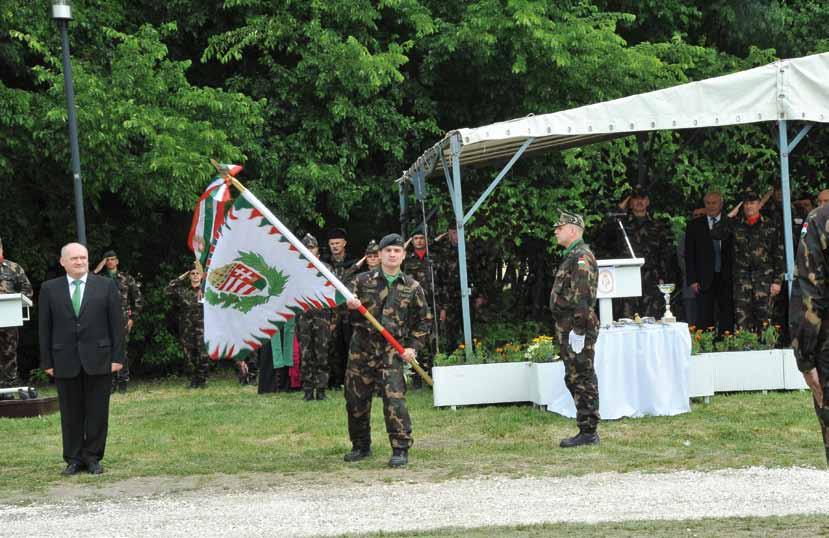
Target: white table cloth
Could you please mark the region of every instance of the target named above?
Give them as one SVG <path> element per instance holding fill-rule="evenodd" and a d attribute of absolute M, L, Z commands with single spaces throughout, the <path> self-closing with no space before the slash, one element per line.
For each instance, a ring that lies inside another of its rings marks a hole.
<path fill-rule="evenodd" d="M 595 366 L 599 387 L 600 414 L 602 419 L 613 419 L 654 415 L 669 416 L 689 412 L 689 371 L 691 352 L 690 334 L 686 322 L 666 325 L 656 324 L 601 329 L 596 346 Z M 575 405 L 564 381 L 564 362 L 556 362 L 550 376 L 549 402 L 541 402 L 551 411 L 573 419 L 576 415 Z"/>

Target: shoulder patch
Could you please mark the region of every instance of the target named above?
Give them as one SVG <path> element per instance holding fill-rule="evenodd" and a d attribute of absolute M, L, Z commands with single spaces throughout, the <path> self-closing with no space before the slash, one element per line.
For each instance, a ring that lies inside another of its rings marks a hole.
<path fill-rule="evenodd" d="M 802 238 L 803 237 L 807 234 L 808 224 L 808 220 L 807 220 L 803 223 L 800 234 Z"/>

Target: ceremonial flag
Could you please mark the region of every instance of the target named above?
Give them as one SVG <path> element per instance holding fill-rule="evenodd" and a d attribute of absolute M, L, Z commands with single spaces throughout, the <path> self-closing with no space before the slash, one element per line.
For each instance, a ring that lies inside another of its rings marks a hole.
<path fill-rule="evenodd" d="M 288 238 L 244 197 L 239 197 L 232 206 L 219 233 L 212 252 L 206 280 L 204 310 L 205 340 L 210 358 L 238 358 L 258 348 L 280 330 L 281 324 L 310 309 L 331 308 L 343 302 L 344 297 L 331 282 L 332 275 L 325 276 L 314 263 L 320 264 L 292 234 Z"/>
<path fill-rule="evenodd" d="M 196 203 L 188 239 L 188 246 L 202 266 L 206 269 L 210 248 L 214 242 L 224 221 L 226 212 L 231 198 L 229 185 L 226 179 L 228 175 L 235 177 L 243 168 L 239 165 L 219 165 L 219 174 L 208 186 Z"/>

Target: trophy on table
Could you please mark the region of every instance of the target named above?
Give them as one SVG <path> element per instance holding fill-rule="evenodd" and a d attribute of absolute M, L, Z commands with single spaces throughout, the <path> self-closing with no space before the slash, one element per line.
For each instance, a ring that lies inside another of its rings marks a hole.
<path fill-rule="evenodd" d="M 675 284 L 671 283 L 664 283 L 657 286 L 659 290 L 664 296 L 666 304 L 666 309 L 661 321 L 665 323 L 675 323 L 676 319 L 672 313 L 670 309 L 670 298 L 671 294 L 675 289 Z"/>

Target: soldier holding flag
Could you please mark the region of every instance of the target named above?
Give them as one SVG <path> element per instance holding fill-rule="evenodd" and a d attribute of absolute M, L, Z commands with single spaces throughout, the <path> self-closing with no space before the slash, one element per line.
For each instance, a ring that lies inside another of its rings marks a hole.
<path fill-rule="evenodd" d="M 406 388 L 402 361 L 411 362 L 415 360 L 418 352 L 427 346 L 432 317 L 422 286 L 410 276 L 399 271 L 405 255 L 404 241 L 399 234 L 388 234 L 379 243 L 381 264 L 380 268 L 360 274 L 351 285 L 352 298 L 346 303 L 353 312 L 362 306 L 372 314 L 405 348 L 402 358 L 382 335 L 374 330 L 366 319 L 354 313 L 351 319 L 353 329 L 345 380 L 345 392 L 349 434 L 353 449 L 343 457 L 348 462 L 356 462 L 371 455 L 371 441 L 370 418 L 372 398 L 376 386 L 382 395 L 385 424 L 393 452 L 388 466 L 399 467 L 408 464 L 408 451 L 412 443 L 411 421 L 405 402 Z"/>

